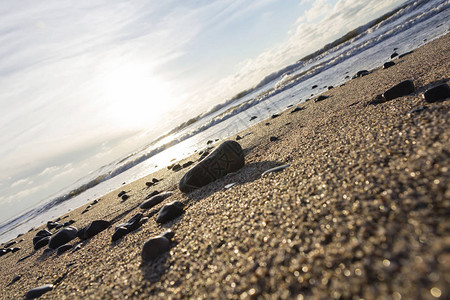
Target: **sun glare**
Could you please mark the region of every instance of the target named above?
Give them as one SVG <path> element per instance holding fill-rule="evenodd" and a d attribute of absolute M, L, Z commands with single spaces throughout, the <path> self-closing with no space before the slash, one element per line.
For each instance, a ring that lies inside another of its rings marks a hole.
<path fill-rule="evenodd" d="M 102 92 L 105 105 L 104 111 L 116 120 L 120 121 L 123 127 L 135 129 L 145 127 L 153 124 L 173 106 L 172 97 L 171 97 L 168 83 L 146 71 L 143 66 L 135 64 L 128 64 L 116 67 L 107 73 L 102 80 Z"/>

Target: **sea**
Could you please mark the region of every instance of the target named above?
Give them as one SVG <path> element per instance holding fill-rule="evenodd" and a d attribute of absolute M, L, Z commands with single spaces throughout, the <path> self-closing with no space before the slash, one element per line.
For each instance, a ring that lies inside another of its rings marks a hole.
<path fill-rule="evenodd" d="M 118 160 L 107 164 L 42 202 L 37 206 L 19 216 L 0 225 L 0 242 L 8 241 L 27 231 L 119 188 L 125 183 L 129 183 L 152 173 L 173 163 L 174 158 L 179 160 L 207 147 L 207 140 L 217 141 L 234 138 L 238 132 L 248 129 L 253 125 L 285 110 L 292 105 L 297 105 L 327 90 L 329 86 L 339 86 L 350 80 L 359 70 L 372 70 L 378 68 L 391 59 L 391 55 L 395 52 L 401 55 L 409 52 L 444 35 L 450 31 L 450 0 L 421 0 L 406 2 L 399 7 L 375 20 L 353 30 L 334 42 L 324 46 L 319 50 L 278 71 L 267 76 L 254 88 L 247 90 L 202 114 L 180 125 L 143 147 Z"/>

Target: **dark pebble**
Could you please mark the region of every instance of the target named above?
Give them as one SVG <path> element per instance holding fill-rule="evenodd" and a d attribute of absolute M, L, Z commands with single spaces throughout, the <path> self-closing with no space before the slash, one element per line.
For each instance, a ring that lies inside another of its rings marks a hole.
<path fill-rule="evenodd" d="M 18 275 L 14 277 L 8 285 L 12 285 L 13 284 L 19 280 L 20 280 L 22 276 L 20 275 Z"/>
<path fill-rule="evenodd" d="M 122 190 L 123 191 L 119 192 L 117 196 L 120 198 L 121 197 L 126 194 L 126 192 Z"/>
<path fill-rule="evenodd" d="M 160 192 L 156 190 L 152 192 L 148 195 L 147 195 L 145 199 L 149 199 L 154 196 L 160 193 Z"/>
<path fill-rule="evenodd" d="M 116 228 L 114 233 L 112 237 L 112 240 L 113 242 L 116 241 L 121 238 L 127 234 L 128 234 L 128 229 L 125 227 L 121 226 L 121 227 Z"/>
<path fill-rule="evenodd" d="M 89 225 L 83 229 L 83 232 L 80 238 L 83 239 L 87 239 L 92 237 L 96 235 L 102 231 L 106 229 L 110 226 L 110 222 L 109 222 L 105 220 L 95 220 Z"/>
<path fill-rule="evenodd" d="M 414 92 L 415 89 L 414 84 L 411 80 L 406 80 L 404 81 L 399 83 L 388 90 L 383 94 L 384 99 L 387 101 L 395 99 L 399 97 L 405 96 Z"/>
<path fill-rule="evenodd" d="M 398 59 L 399 57 L 399 59 L 404 57 L 408 55 L 413 53 L 413 51 L 409 51 L 409 52 L 404 53 L 400 55 L 399 55 Z"/>
<path fill-rule="evenodd" d="M 303 110 L 304 108 L 297 106 L 297 107 L 293 109 L 290 113 L 293 113 Z"/>
<path fill-rule="evenodd" d="M 321 95 L 317 97 L 314 101 L 314 102 L 318 102 L 326 99 L 330 97 L 329 96 Z"/>
<path fill-rule="evenodd" d="M 126 195 L 122 195 L 121 199 L 123 200 L 121 201 L 125 201 L 130 198 L 129 197 L 129 196 L 125 194 Z"/>
<path fill-rule="evenodd" d="M 161 235 L 161 236 L 154 237 L 148 240 L 144 243 L 143 248 L 141 254 L 143 261 L 152 261 L 162 254 L 166 252 L 170 249 L 170 240 L 165 236 Z"/>
<path fill-rule="evenodd" d="M 43 237 L 34 244 L 34 249 L 37 250 L 47 245 L 48 245 L 50 238 L 50 236 L 45 236 L 47 237 Z"/>
<path fill-rule="evenodd" d="M 66 227 L 71 225 L 76 222 L 74 221 L 76 220 L 70 220 L 68 221 L 63 224 L 63 227 Z"/>
<path fill-rule="evenodd" d="M 183 167 L 179 164 L 175 164 L 172 168 L 173 171 L 176 172 L 180 171 L 182 168 Z"/>
<path fill-rule="evenodd" d="M 270 117 L 273 119 L 278 117 L 282 114 L 274 114 Z"/>
<path fill-rule="evenodd" d="M 271 124 L 268 122 L 266 122 L 265 125 L 268 126 Z"/>
<path fill-rule="evenodd" d="M 243 138 L 239 135 L 237 135 L 235 139 L 237 141 L 242 139 Z"/>
<path fill-rule="evenodd" d="M 271 135 L 270 140 L 272 142 L 277 141 L 280 139 L 278 137 L 272 136 Z"/>
<path fill-rule="evenodd" d="M 365 70 L 361 70 L 357 72 L 352 78 L 353 79 L 360 77 L 363 77 L 370 74 L 369 71 Z"/>
<path fill-rule="evenodd" d="M 59 223 L 50 221 L 48 221 L 47 224 L 47 228 L 51 230 L 52 229 L 56 227 L 58 224 L 59 226 Z"/>
<path fill-rule="evenodd" d="M 398 54 L 399 53 L 395 52 L 389 57 L 392 59 L 398 56 Z"/>
<path fill-rule="evenodd" d="M 385 62 L 383 65 L 383 68 L 386 69 L 387 69 L 395 65 L 395 62 L 391 61 L 387 61 L 389 62 Z"/>
<path fill-rule="evenodd" d="M 48 284 L 30 290 L 25 294 L 26 299 L 33 299 L 37 298 L 50 291 L 53 289 L 53 285 L 52 284 Z"/>
<path fill-rule="evenodd" d="M 173 194 L 173 192 L 163 192 L 165 193 L 160 193 L 143 202 L 140 206 L 141 209 L 147 209 L 151 208 L 160 203 L 167 198 Z"/>
<path fill-rule="evenodd" d="M 5 249 L 0 249 L 0 257 L 7 254 L 9 252 Z"/>
<path fill-rule="evenodd" d="M 154 185 L 154 183 L 152 182 L 147 182 L 145 183 L 147 187 L 150 187 Z"/>
<path fill-rule="evenodd" d="M 193 164 L 195 163 L 193 161 L 189 161 L 187 162 L 182 165 L 182 168 L 186 168 L 192 165 Z"/>
<path fill-rule="evenodd" d="M 426 102 L 431 103 L 435 102 L 442 101 L 450 97 L 450 90 L 448 85 L 446 84 L 442 84 L 427 90 L 423 95 L 424 98 Z"/>
<path fill-rule="evenodd" d="M 77 235 L 78 230 L 74 227 L 70 226 L 61 229 L 53 235 L 51 237 L 48 243 L 49 244 L 49 248 L 54 249 L 58 248 L 58 247 L 67 243 L 74 239 Z"/>
<path fill-rule="evenodd" d="M 69 250 L 72 249 L 73 246 L 69 244 L 64 244 L 66 245 L 63 245 L 57 248 L 57 255 L 60 255 Z"/>
<path fill-rule="evenodd" d="M 317 88 L 318 86 L 317 85 L 313 85 L 312 88 L 313 89 Z"/>
<path fill-rule="evenodd" d="M 184 210 L 184 204 L 178 201 L 174 201 L 172 202 L 167 204 L 160 209 L 158 216 L 156 220 L 157 223 L 165 223 L 170 221 L 178 217 L 183 214 Z"/>
<path fill-rule="evenodd" d="M 15 248 L 11 248 L 11 252 L 14 253 L 22 249 L 19 247 L 13 247 Z"/>
<path fill-rule="evenodd" d="M 251 121 L 257 118 L 257 116 L 253 116 L 250 118 L 250 122 Z"/>
<path fill-rule="evenodd" d="M 4 249 L 9 248 L 13 245 L 17 243 L 17 241 L 13 241 L 9 242 L 3 246 Z"/>

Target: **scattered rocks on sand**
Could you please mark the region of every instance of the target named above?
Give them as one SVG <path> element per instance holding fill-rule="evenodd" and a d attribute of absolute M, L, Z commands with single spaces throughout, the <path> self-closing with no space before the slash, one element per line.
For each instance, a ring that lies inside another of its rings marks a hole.
<path fill-rule="evenodd" d="M 243 151 L 239 143 L 235 141 L 225 141 L 210 154 L 186 173 L 181 179 L 179 185 L 180 190 L 185 193 L 190 192 L 218 179 L 231 172 L 235 172 L 244 166 L 245 161 Z"/>
<path fill-rule="evenodd" d="M 157 223 L 166 223 L 178 217 L 183 214 L 184 210 L 184 204 L 178 201 L 174 201 L 172 202 L 167 204 L 160 209 L 158 216 L 156 220 Z"/>
<path fill-rule="evenodd" d="M 77 237 L 77 233 L 78 231 L 75 227 L 71 226 L 69 226 L 61 229 L 53 235 L 51 237 L 48 243 L 49 247 L 49 248 L 54 249 L 58 248 L 58 247 L 67 243 Z"/>
<path fill-rule="evenodd" d="M 384 91 L 383 98 L 387 101 L 392 100 L 399 97 L 405 96 L 414 92 L 415 90 L 414 83 L 410 80 L 406 80 L 394 86 L 385 92 Z"/>
<path fill-rule="evenodd" d="M 9 252 L 5 249 L 0 249 L 0 257 L 7 254 Z"/>
<path fill-rule="evenodd" d="M 141 209 L 147 209 L 151 208 L 165 200 L 165 199 L 169 197 L 174 193 L 169 191 L 169 192 L 160 193 L 156 195 L 153 196 L 147 200 L 143 202 L 140 206 Z"/>
<path fill-rule="evenodd" d="M 28 299 L 33 299 L 37 298 L 50 291 L 53 289 L 53 285 L 52 284 L 48 284 L 30 290 L 26 293 L 25 298 Z"/>
<path fill-rule="evenodd" d="M 431 103 L 435 102 L 442 101 L 450 97 L 450 90 L 448 85 L 446 84 L 442 84 L 435 87 L 429 89 L 423 94 L 423 98 L 424 98 L 426 102 Z"/>
<path fill-rule="evenodd" d="M 79 230 L 78 235 L 79 238 L 83 240 L 90 238 L 96 235 L 110 226 L 110 222 L 105 220 L 96 220 L 84 228 Z"/>
<path fill-rule="evenodd" d="M 286 164 L 284 165 L 278 166 L 265 171 L 265 172 L 262 173 L 261 176 L 262 177 L 269 173 L 278 172 L 279 172 L 285 169 L 290 166 L 290 164 Z"/>
<path fill-rule="evenodd" d="M 383 69 L 387 69 L 395 65 L 395 62 L 391 61 L 387 61 L 389 62 L 385 62 L 383 65 Z"/>
<path fill-rule="evenodd" d="M 155 260 L 157 257 L 166 252 L 170 249 L 171 240 L 175 234 L 171 231 L 168 231 L 159 236 L 151 238 L 144 243 L 141 254 L 142 260 L 147 262 Z"/>

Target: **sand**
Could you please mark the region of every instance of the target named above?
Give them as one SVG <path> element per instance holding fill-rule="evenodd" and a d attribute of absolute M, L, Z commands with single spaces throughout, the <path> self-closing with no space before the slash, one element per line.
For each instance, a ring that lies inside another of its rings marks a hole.
<path fill-rule="evenodd" d="M 325 92 L 330 98 L 316 103 L 312 100 L 298 105 L 306 109 L 291 114 L 294 107 L 288 109 L 278 118 L 265 120 L 239 134 L 251 133 L 239 141 L 245 152 L 246 164 L 241 170 L 189 194 L 183 194 L 177 189 L 178 181 L 187 169 L 176 172 L 165 169 L 129 184 L 101 198 L 87 213 L 81 214 L 86 205 L 69 213 L 63 221 L 74 219 L 73 226 L 80 228 L 97 218 L 115 222 L 111 227 L 83 243 L 80 250 L 59 255 L 33 250 L 31 239 L 41 227 L 18 237 L 20 251 L 0 257 L 1 299 L 21 299 L 29 289 L 46 284 L 54 284 L 54 289 L 44 295 L 41 299 L 114 299 L 183 298 L 370 299 L 443 299 L 449 297 L 450 275 L 450 213 L 449 152 L 450 146 L 449 101 L 428 104 L 421 97 L 423 91 L 439 82 L 447 82 L 449 78 L 450 35 L 448 34 L 395 61 L 396 65 L 388 69 L 376 69 L 367 76 L 348 81 L 345 85 Z M 141 248 L 146 240 L 169 229 L 175 233 L 171 249 L 152 263 L 141 263 Z M 395 84 L 407 79 L 415 81 L 416 93 L 376 105 L 368 105 L 369 101 Z M 129 219 L 140 211 L 151 218 L 141 228 L 116 242 L 111 242 L 114 226 Z M 175 199 L 186 204 L 185 214 L 170 223 L 160 226 L 155 222 L 157 209 Z M 153 209 L 142 211 L 138 206 L 152 190 L 166 191 L 173 190 L 174 194 Z M 289 167 L 281 172 L 260 176 L 268 168 L 289 163 Z M 155 186 L 147 188 L 145 182 L 153 178 L 164 179 Z M 123 203 L 117 195 L 120 190 L 128 191 L 129 199 Z M 21 279 L 8 286 L 12 279 L 20 273 Z M 414 108 L 426 106 L 423 110 L 410 113 Z M 223 188 L 229 183 L 237 183 L 229 189 Z M 30 258 L 16 262 L 29 253 Z M 388 61 L 391 49 L 385 49 Z M 181 162 L 198 158 L 198 154 Z M 280 139 L 271 143 L 271 136 Z M 294 104 L 303 99 L 293 99 Z"/>

